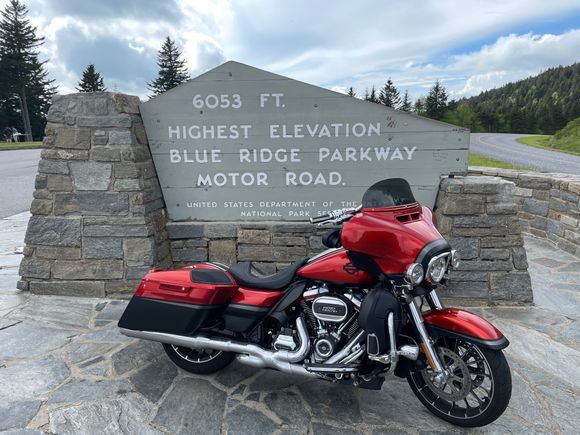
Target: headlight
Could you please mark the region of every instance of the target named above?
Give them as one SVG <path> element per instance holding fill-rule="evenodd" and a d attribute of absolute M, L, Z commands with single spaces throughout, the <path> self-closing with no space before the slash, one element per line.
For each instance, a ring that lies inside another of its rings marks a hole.
<path fill-rule="evenodd" d="M 440 256 L 436 257 L 430 261 L 427 271 L 427 277 L 431 279 L 432 281 L 437 283 L 441 281 L 446 271 L 447 267 L 447 263 L 448 259 L 447 260 L 448 253 Z"/>
<path fill-rule="evenodd" d="M 460 262 L 460 257 L 456 250 L 452 250 L 451 253 L 451 267 L 455 269 L 459 267 L 461 260 Z"/>
<path fill-rule="evenodd" d="M 407 279 L 411 284 L 416 285 L 420 284 L 424 277 L 424 270 L 421 264 L 417 263 L 413 263 L 408 266 L 405 275 Z"/>

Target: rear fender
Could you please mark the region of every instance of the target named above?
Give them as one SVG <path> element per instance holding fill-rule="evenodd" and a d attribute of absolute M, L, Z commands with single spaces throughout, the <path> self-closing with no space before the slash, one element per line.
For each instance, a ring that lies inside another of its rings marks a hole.
<path fill-rule="evenodd" d="M 472 342 L 482 347 L 496 350 L 500 350 L 505 348 L 509 345 L 509 341 L 498 329 L 485 319 L 475 314 L 465 310 L 454 308 L 446 308 L 432 310 L 423 314 L 423 321 L 428 331 L 433 338 L 441 336 L 445 336 L 467 340 Z"/>

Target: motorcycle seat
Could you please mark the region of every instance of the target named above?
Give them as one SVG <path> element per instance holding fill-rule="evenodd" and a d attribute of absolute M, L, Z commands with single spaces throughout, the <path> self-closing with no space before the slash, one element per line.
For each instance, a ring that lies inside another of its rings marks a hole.
<path fill-rule="evenodd" d="M 305 264 L 310 259 L 306 257 L 293 263 L 286 268 L 272 275 L 264 276 L 259 276 L 252 274 L 252 262 L 246 262 L 236 263 L 231 266 L 228 271 L 233 278 L 234 278 L 238 285 L 258 289 L 262 289 L 279 290 L 289 285 L 292 281 L 297 270 Z"/>

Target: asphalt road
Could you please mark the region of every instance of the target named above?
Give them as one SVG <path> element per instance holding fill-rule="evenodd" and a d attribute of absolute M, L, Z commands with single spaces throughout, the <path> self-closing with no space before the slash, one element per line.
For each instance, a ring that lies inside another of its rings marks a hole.
<path fill-rule="evenodd" d="M 0 151 L 0 218 L 6 217 L 29 210 L 32 199 L 34 187 L 34 182 L 40 157 L 41 149 L 33 149 L 31 150 L 20 150 Z"/>
<path fill-rule="evenodd" d="M 472 133 L 470 140 L 470 150 L 475 153 L 491 158 L 534 169 L 544 172 L 554 172 L 580 174 L 580 156 L 576 156 L 572 155 L 529 146 L 517 142 L 516 139 L 520 137 L 531 136 L 528 134 L 507 134 L 485 133 Z"/>

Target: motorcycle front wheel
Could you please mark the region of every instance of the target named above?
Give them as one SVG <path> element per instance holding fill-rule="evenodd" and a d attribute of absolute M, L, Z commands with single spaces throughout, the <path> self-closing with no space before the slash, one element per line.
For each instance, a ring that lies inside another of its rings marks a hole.
<path fill-rule="evenodd" d="M 441 337 L 435 345 L 441 361 L 450 374 L 446 381 L 440 382 L 434 379 L 434 371 L 429 367 L 422 369 L 411 366 L 407 378 L 409 384 L 414 393 L 427 409 L 437 416 L 455 425 L 466 427 L 481 427 L 494 421 L 505 411 L 511 397 L 511 375 L 509 366 L 502 351 L 483 348 L 470 341 L 445 337 Z"/>

